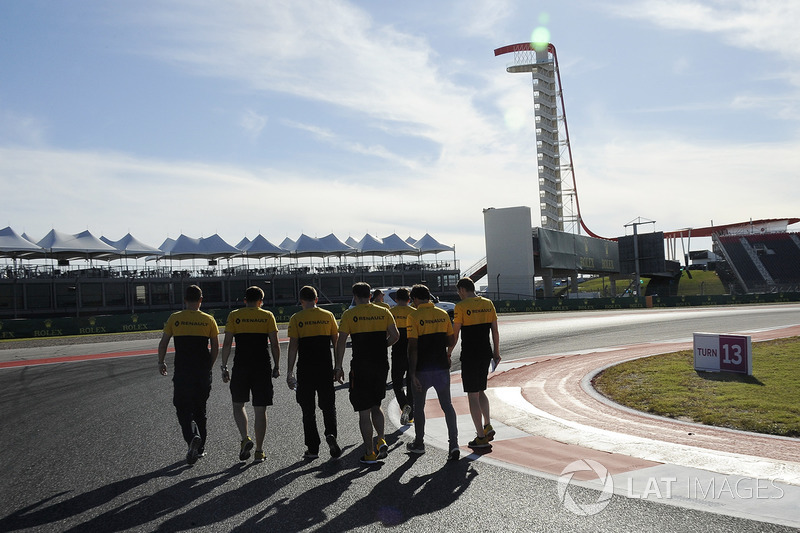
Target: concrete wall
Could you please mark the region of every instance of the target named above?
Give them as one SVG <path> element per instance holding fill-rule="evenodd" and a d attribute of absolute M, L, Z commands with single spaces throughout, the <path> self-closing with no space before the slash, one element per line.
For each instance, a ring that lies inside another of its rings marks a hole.
<path fill-rule="evenodd" d="M 531 209 L 525 206 L 505 208 L 489 208 L 484 210 L 484 220 L 487 264 L 488 294 L 489 298 L 500 298 L 523 299 L 534 296 L 534 266 Z"/>

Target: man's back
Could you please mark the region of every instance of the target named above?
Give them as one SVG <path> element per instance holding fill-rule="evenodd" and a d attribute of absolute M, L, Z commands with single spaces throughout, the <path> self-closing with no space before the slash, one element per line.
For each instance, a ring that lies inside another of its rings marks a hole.
<path fill-rule="evenodd" d="M 396 305 L 389 310 L 395 320 L 400 336 L 399 341 L 392 346 L 392 356 L 399 356 L 406 355 L 407 347 L 407 323 L 408 317 L 415 309 L 414 307 L 407 305 Z"/>
<path fill-rule="evenodd" d="M 247 364 L 269 361 L 269 334 L 278 331 L 277 324 L 272 313 L 259 307 L 245 307 L 232 311 L 229 315 L 225 332 L 233 334 L 236 341 L 235 356 L 235 362 Z"/>
<path fill-rule="evenodd" d="M 338 331 L 334 315 L 328 311 L 317 307 L 307 308 L 296 313 L 291 317 L 288 330 L 288 337 L 298 339 L 298 369 L 314 366 L 332 367 L 331 346 L 331 336 Z"/>
<path fill-rule="evenodd" d="M 175 377 L 178 379 L 190 377 L 206 377 L 211 369 L 212 362 L 209 347 L 209 338 L 218 335 L 218 329 L 215 319 L 202 311 L 186 309 L 172 314 L 165 325 L 164 331 L 172 336 L 175 348 Z"/>
<path fill-rule="evenodd" d="M 383 307 L 368 303 L 358 305 L 345 311 L 342 316 L 339 328 L 340 332 L 350 334 L 352 341 L 352 352 L 354 361 L 367 360 L 382 356 L 383 361 L 387 359 L 387 329 L 394 324 L 394 320 L 389 310 Z"/>
<path fill-rule="evenodd" d="M 463 299 L 455 305 L 454 322 L 460 325 L 460 333 L 462 340 L 462 354 L 491 354 L 491 345 L 489 341 L 489 335 L 492 323 L 498 319 L 493 303 L 489 300 L 479 296 Z"/>
<path fill-rule="evenodd" d="M 422 303 L 408 318 L 408 338 L 417 339 L 417 370 L 444 369 L 450 367 L 447 358 L 448 338 L 454 333 L 448 314 L 431 303 Z"/>

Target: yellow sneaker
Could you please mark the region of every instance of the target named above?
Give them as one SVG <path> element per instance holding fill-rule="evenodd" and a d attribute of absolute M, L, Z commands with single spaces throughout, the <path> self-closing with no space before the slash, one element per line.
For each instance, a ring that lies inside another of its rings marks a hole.
<path fill-rule="evenodd" d="M 384 439 L 378 439 L 376 444 L 377 452 L 377 458 L 382 459 L 386 458 L 388 454 L 388 445 Z"/>
<path fill-rule="evenodd" d="M 360 458 L 360 462 L 363 464 L 373 464 L 377 463 L 378 458 L 377 454 L 373 452 L 372 454 L 366 454 Z"/>
<path fill-rule="evenodd" d="M 250 457 L 254 444 L 250 437 L 246 437 L 241 443 L 241 445 L 239 457 L 240 461 L 246 461 Z"/>

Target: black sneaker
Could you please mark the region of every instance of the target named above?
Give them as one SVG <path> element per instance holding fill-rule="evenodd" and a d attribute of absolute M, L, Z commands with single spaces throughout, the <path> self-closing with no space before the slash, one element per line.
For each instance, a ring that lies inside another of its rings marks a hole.
<path fill-rule="evenodd" d="M 460 456 L 460 449 L 457 447 L 453 447 L 450 451 L 447 458 L 448 461 L 455 461 L 459 460 Z"/>
<path fill-rule="evenodd" d="M 326 441 L 330 449 L 330 453 L 332 458 L 337 458 L 341 456 L 342 452 L 341 448 L 338 444 L 335 435 L 326 435 Z"/>
<path fill-rule="evenodd" d="M 199 452 L 201 445 L 202 440 L 199 435 L 195 435 L 190 442 L 186 457 L 187 464 L 191 465 L 195 464 L 198 458 Z"/>
<path fill-rule="evenodd" d="M 480 437 L 476 436 L 476 438 L 468 443 L 469 448 L 487 448 L 492 446 L 490 443 L 490 439 L 488 436 Z"/>
<path fill-rule="evenodd" d="M 411 453 L 418 454 L 425 454 L 425 446 L 423 442 L 415 441 L 407 444 L 407 451 Z"/>
<path fill-rule="evenodd" d="M 319 455 L 318 451 L 307 449 L 304 453 L 303 457 L 306 459 L 315 459 L 319 457 Z"/>

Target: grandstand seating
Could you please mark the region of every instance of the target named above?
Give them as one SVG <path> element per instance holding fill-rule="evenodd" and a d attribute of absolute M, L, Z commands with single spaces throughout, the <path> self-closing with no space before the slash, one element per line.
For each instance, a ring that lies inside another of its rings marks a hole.
<path fill-rule="evenodd" d="M 732 235 L 720 236 L 715 241 L 723 250 L 728 262 L 727 268 L 720 269 L 721 273 L 728 270 L 733 274 L 738 273 L 738 277 L 732 276 L 728 282 L 737 284 L 744 292 L 768 292 L 796 290 L 800 287 L 800 247 L 797 234 L 783 233 L 769 233 L 765 234 Z M 744 287 L 740 286 L 744 281 Z"/>

